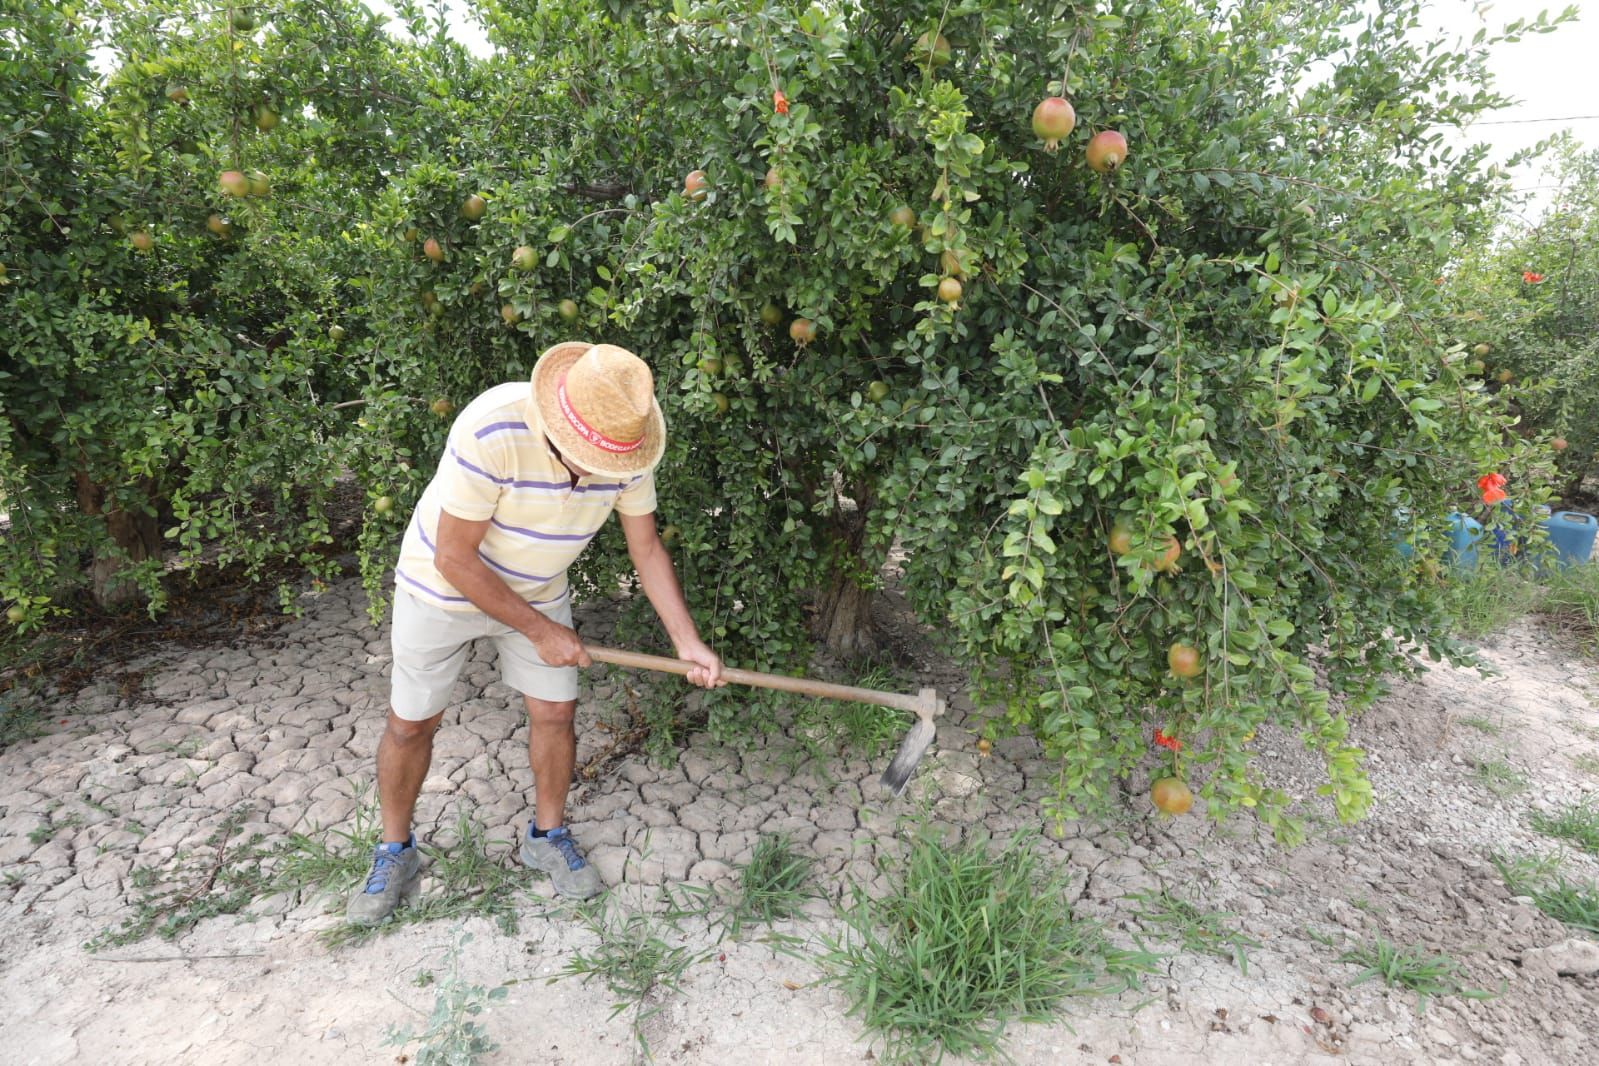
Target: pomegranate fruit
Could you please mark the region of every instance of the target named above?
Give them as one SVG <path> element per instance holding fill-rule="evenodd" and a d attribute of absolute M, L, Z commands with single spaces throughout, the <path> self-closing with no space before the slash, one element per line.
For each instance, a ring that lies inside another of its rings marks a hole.
<path fill-rule="evenodd" d="M 890 212 L 889 219 L 892 224 L 908 229 L 913 226 L 916 220 L 915 212 L 908 206 L 900 205 Z"/>
<path fill-rule="evenodd" d="M 258 105 L 254 110 L 254 123 L 259 131 L 268 132 L 276 128 L 280 120 L 279 114 L 268 105 Z"/>
<path fill-rule="evenodd" d="M 165 93 L 168 100 L 177 104 L 187 104 L 190 98 L 187 90 L 184 86 L 176 84 L 168 87 Z"/>
<path fill-rule="evenodd" d="M 512 265 L 517 271 L 526 272 L 532 270 L 536 264 L 536 254 L 530 246 L 523 245 L 516 248 L 512 255 Z"/>
<path fill-rule="evenodd" d="M 880 402 L 888 396 L 890 389 L 886 382 L 879 380 L 874 380 L 868 387 L 867 394 L 870 401 L 875 403 Z"/>
<path fill-rule="evenodd" d="M 1193 806 L 1193 794 L 1187 785 L 1178 778 L 1168 777 L 1155 781 L 1151 790 L 1151 798 L 1156 808 L 1164 813 L 1175 815 L 1188 812 Z"/>
<path fill-rule="evenodd" d="M 511 304 L 508 303 L 501 306 L 500 313 L 502 318 L 506 325 L 513 326 L 517 324 L 521 319 L 521 313 Z"/>
<path fill-rule="evenodd" d="M 1163 551 L 1161 556 L 1156 562 L 1156 569 L 1164 573 L 1172 573 L 1178 569 L 1178 563 L 1181 553 L 1180 544 L 1175 537 L 1168 537 L 1163 543 Z"/>
<path fill-rule="evenodd" d="M 453 412 L 454 406 L 452 402 L 445 398 L 437 398 L 430 405 L 430 410 L 435 416 L 443 417 L 448 415 Z"/>
<path fill-rule="evenodd" d="M 130 242 L 135 249 L 141 252 L 147 252 L 153 248 L 155 241 L 153 235 L 147 230 L 141 229 L 133 233 L 129 238 Z"/>
<path fill-rule="evenodd" d="M 1108 546 L 1113 555 L 1122 556 L 1132 550 L 1132 534 L 1130 528 L 1120 521 L 1114 523 L 1108 539 Z"/>
<path fill-rule="evenodd" d="M 423 249 L 424 255 L 430 260 L 436 263 L 442 262 L 446 256 L 443 247 L 437 239 L 430 237 L 424 242 Z"/>
<path fill-rule="evenodd" d="M 776 191 L 780 189 L 782 185 L 782 177 L 781 173 L 777 167 L 773 166 L 766 171 L 763 181 L 765 188 L 771 191 Z"/>
<path fill-rule="evenodd" d="M 1168 648 L 1168 663 L 1172 673 L 1178 677 L 1187 679 L 1198 676 L 1203 669 L 1198 651 L 1191 645 L 1181 642 L 1175 642 Z"/>
<path fill-rule="evenodd" d="M 247 196 L 250 190 L 249 180 L 241 171 L 233 170 L 223 171 L 219 176 L 219 185 L 224 194 L 233 197 L 241 198 Z"/>
<path fill-rule="evenodd" d="M 774 327 L 780 323 L 782 314 L 781 310 L 775 305 L 771 303 L 767 303 L 762 306 L 760 313 L 760 319 L 763 324 L 769 327 Z"/>
<path fill-rule="evenodd" d="M 947 304 L 955 305 L 962 296 L 963 288 L 960 281 L 952 277 L 946 277 L 940 281 L 937 290 L 938 298 Z"/>
<path fill-rule="evenodd" d="M 797 318 L 790 323 L 789 330 L 791 338 L 798 346 L 805 347 L 815 339 L 817 332 L 814 322 L 805 318 Z"/>
<path fill-rule="evenodd" d="M 919 65 L 930 65 L 937 68 L 947 64 L 951 57 L 951 49 L 948 41 L 940 34 L 924 32 L 916 39 L 912 51 L 913 57 Z"/>
<path fill-rule="evenodd" d="M 482 196 L 472 193 L 463 203 L 460 210 L 463 217 L 471 221 L 480 220 L 486 212 L 487 202 Z"/>
<path fill-rule="evenodd" d="M 1052 153 L 1058 150 L 1059 142 L 1071 133 L 1075 125 L 1075 111 L 1068 101 L 1060 97 L 1047 97 L 1036 106 L 1032 116 L 1032 129 L 1037 136 L 1044 140 L 1044 150 Z"/>
<path fill-rule="evenodd" d="M 727 397 L 720 393 L 713 393 L 711 397 L 712 402 L 718 415 L 724 415 L 729 409 L 730 403 Z"/>
<path fill-rule="evenodd" d="M 1097 172 L 1104 174 L 1113 172 L 1125 161 L 1128 151 L 1127 141 L 1121 133 L 1113 130 L 1104 130 L 1090 138 L 1086 151 L 1086 158 L 1089 166 Z"/>
<path fill-rule="evenodd" d="M 703 201 L 708 193 L 708 184 L 704 172 L 700 170 L 692 170 L 684 179 L 683 194 L 689 199 L 696 201 Z"/>
<path fill-rule="evenodd" d="M 331 340 L 336 343 L 342 341 L 346 334 L 345 328 L 338 324 L 332 324 L 328 330 L 328 335 Z"/>
<path fill-rule="evenodd" d="M 560 301 L 558 308 L 558 312 L 561 318 L 568 322 L 575 321 L 579 315 L 579 309 L 577 303 L 569 297 Z"/>
<path fill-rule="evenodd" d="M 206 228 L 213 234 L 221 238 L 226 238 L 232 236 L 232 228 L 230 223 L 218 213 L 212 213 L 207 217 Z"/>
<path fill-rule="evenodd" d="M 266 197 L 270 195 L 271 189 L 270 181 L 264 173 L 256 170 L 249 173 L 248 180 L 248 194 L 253 197 Z"/>
<path fill-rule="evenodd" d="M 1568 442 L 1562 437 L 1556 437 L 1551 439 L 1550 444 L 1553 449 L 1558 452 L 1562 452 L 1568 448 Z"/>

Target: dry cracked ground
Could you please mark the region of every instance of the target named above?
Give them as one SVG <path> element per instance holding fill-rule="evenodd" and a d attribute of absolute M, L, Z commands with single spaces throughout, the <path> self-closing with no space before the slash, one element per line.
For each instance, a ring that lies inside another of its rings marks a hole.
<path fill-rule="evenodd" d="M 905 685 L 938 684 L 954 698 L 929 759 L 903 798 L 886 802 L 875 786 L 882 762 L 801 745 L 789 711 L 754 702 L 779 728 L 727 745 L 698 730 L 681 739 L 675 761 L 600 757 L 625 730 L 638 678 L 597 671 L 584 680 L 579 761 L 597 769 L 574 790 L 569 822 L 610 884 L 612 914 L 642 914 L 663 943 L 688 949 L 680 983 L 619 1014 L 606 987 L 559 971 L 600 941 L 595 926 L 552 902 L 547 884 L 514 873 L 516 932 L 483 918 L 412 923 L 358 944 L 329 945 L 348 887 L 252 898 L 240 913 L 209 917 L 179 936 L 87 950 L 85 944 L 127 919 L 158 870 L 186 869 L 201 890 L 226 819 L 236 828 L 223 843 L 351 828 L 370 787 L 390 665 L 386 630 L 369 625 L 360 588 L 348 581 L 307 602 L 305 618 L 233 648 L 156 647 L 139 663 L 145 684 L 129 697 L 107 678 L 58 700 L 46 734 L 0 752 L 0 1038 L 12 1063 L 397 1063 L 417 1049 L 386 1044 L 391 1025 L 422 1025 L 438 991 L 424 982 L 464 929 L 460 983 L 509 990 L 479 1018 L 498 1047 L 484 1062 L 590 1064 L 662 1062 L 825 1064 L 866 1061 L 881 1055 L 815 962 L 815 948 L 841 928 L 834 906 L 856 885 L 887 891 L 914 813 L 953 831 L 1027 832 L 1068 879 L 1061 902 L 1126 946 L 1141 942 L 1162 956 L 1139 992 L 1067 1002 L 1054 1021 L 1010 1026 L 1004 1046 L 1018 1063 L 1402 1063 L 1589 1064 L 1599 1058 L 1599 975 L 1573 932 L 1507 889 L 1489 854 L 1552 854 L 1561 849 L 1528 820 L 1599 791 L 1599 667 L 1558 635 L 1524 622 L 1483 645 L 1493 676 L 1441 666 L 1396 688 L 1358 721 L 1355 740 L 1371 753 L 1375 812 L 1358 826 L 1340 826 L 1312 799 L 1310 842 L 1284 852 L 1247 819 L 1156 818 L 1134 779 L 1119 820 L 1054 829 L 1041 812 L 1052 770 L 1029 739 L 1002 740 L 986 758 L 973 745 L 983 715 L 955 691 L 959 680 L 911 639 Z M 419 838 L 448 841 L 463 811 L 487 827 L 487 861 L 514 872 L 511 842 L 531 809 L 524 724 L 485 656 L 471 660 L 440 734 L 418 815 Z M 776 932 L 728 938 L 708 920 L 663 915 L 688 889 L 725 890 L 762 832 L 784 831 L 815 864 L 819 897 Z M 1429 999 L 1367 979 L 1340 954 L 1377 938 L 1458 961 L 1461 987 L 1494 993 Z M 1169 925 L 1143 918 L 1137 894 L 1160 889 L 1217 914 L 1250 941 L 1246 967 L 1174 943 Z M 1292 739 L 1263 729 L 1254 743 L 1273 782 L 1312 796 L 1318 770 Z M 1599 860 L 1567 848 L 1566 871 L 1592 882 Z M 605 633 L 610 604 L 580 612 L 588 636 Z"/>

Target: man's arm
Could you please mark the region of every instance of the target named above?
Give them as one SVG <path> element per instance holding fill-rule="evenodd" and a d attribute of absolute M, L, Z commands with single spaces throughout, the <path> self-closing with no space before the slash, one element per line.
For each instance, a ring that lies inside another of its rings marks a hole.
<path fill-rule="evenodd" d="M 722 664 L 718 656 L 701 640 L 680 588 L 670 556 L 657 533 L 654 513 L 628 515 L 619 513 L 629 553 L 646 595 L 653 606 L 676 650 L 678 658 L 697 663 L 701 667 L 686 675 L 691 683 L 709 688 L 727 684 L 721 677 Z"/>
<path fill-rule="evenodd" d="M 591 666 L 591 661 L 574 630 L 550 619 L 523 601 L 478 555 L 478 548 L 490 524 L 490 520 L 470 521 L 441 511 L 438 528 L 435 566 L 439 573 L 476 606 L 494 619 L 523 633 L 534 645 L 541 659 L 549 666 Z"/>

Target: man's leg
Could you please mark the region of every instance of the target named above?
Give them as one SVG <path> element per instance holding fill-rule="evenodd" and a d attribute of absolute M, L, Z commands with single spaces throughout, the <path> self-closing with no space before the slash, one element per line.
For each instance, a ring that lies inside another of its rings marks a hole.
<path fill-rule="evenodd" d="M 576 747 L 574 723 L 576 700 L 554 702 L 523 696 L 529 715 L 529 760 L 535 778 L 536 800 L 535 821 L 537 829 L 548 830 L 564 824 L 564 808 L 574 771 Z"/>
<path fill-rule="evenodd" d="M 410 831 L 415 803 L 431 762 L 432 740 L 443 714 L 416 721 L 401 718 L 391 707 L 377 752 L 377 775 L 383 827 L 382 839 L 375 849 L 370 872 L 352 896 L 347 908 L 347 920 L 356 925 L 375 925 L 387 920 L 404 897 L 417 891 L 422 861 Z"/>
<path fill-rule="evenodd" d="M 568 898 L 589 899 L 605 890 L 597 870 L 587 862 L 564 823 L 564 810 L 575 763 L 575 700 L 550 701 L 524 696 L 529 715 L 529 756 L 535 779 L 535 815 L 522 840 L 521 855 L 524 864 L 550 875 L 557 893 Z"/>
<path fill-rule="evenodd" d="M 428 719 L 413 721 L 401 718 L 390 708 L 377 754 L 377 775 L 383 827 L 382 843 L 404 843 L 409 841 L 415 804 L 430 765 L 434 735 L 442 719 L 442 712 Z"/>

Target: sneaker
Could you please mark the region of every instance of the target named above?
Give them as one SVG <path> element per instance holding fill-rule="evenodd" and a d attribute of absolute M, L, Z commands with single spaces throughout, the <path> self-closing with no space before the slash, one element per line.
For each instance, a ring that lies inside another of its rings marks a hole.
<path fill-rule="evenodd" d="M 419 893 L 421 859 L 413 833 L 406 843 L 381 843 L 375 848 L 371 870 L 363 886 L 352 895 L 347 908 L 347 920 L 352 924 L 363 926 L 377 925 L 389 919 L 403 898 L 412 899 Z"/>
<path fill-rule="evenodd" d="M 520 856 L 525 865 L 550 875 L 557 893 L 566 897 L 583 900 L 591 898 L 605 890 L 597 870 L 583 858 L 567 827 L 557 827 L 541 838 L 532 836 L 534 825 L 530 824 L 522 842 Z"/>

